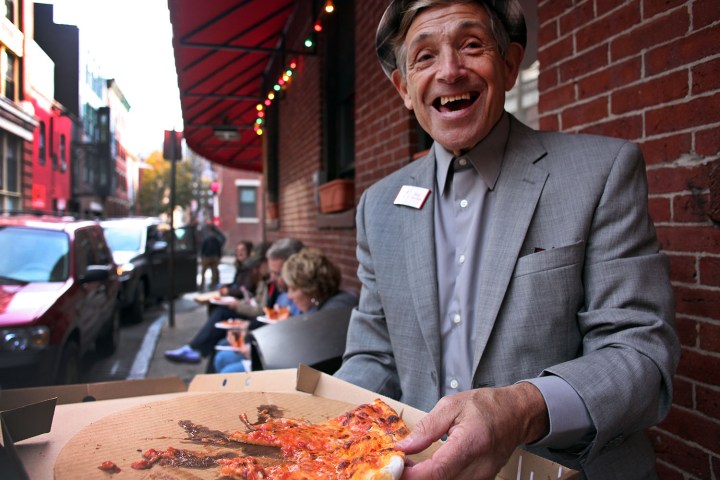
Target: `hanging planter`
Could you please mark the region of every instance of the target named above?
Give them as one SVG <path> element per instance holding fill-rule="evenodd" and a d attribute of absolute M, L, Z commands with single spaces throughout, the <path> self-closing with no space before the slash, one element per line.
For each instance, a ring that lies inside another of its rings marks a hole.
<path fill-rule="evenodd" d="M 355 200 L 354 181 L 347 179 L 336 179 L 319 186 L 318 188 L 320 208 L 321 213 L 330 213 L 343 211 L 351 209 L 355 206 Z"/>

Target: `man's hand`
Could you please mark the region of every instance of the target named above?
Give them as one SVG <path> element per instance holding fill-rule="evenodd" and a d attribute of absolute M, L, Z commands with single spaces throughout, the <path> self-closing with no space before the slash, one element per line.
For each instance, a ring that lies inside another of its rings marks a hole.
<path fill-rule="evenodd" d="M 545 436 L 549 429 L 548 412 L 543 398 L 538 389 L 530 383 L 523 382 L 511 386 L 492 389 L 478 389 L 448 396 L 441 399 L 432 411 L 417 424 L 411 434 L 396 445 L 407 454 L 419 453 L 447 433 L 447 440 L 434 454 L 431 459 L 406 467 L 402 480 L 441 479 L 493 479 L 518 445 L 535 442 Z"/>

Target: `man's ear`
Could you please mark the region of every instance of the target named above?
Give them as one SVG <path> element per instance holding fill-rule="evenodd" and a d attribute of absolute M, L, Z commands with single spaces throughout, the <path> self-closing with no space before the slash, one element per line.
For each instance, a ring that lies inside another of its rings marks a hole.
<path fill-rule="evenodd" d="M 524 56 L 524 48 L 518 43 L 513 42 L 509 44 L 508 51 L 506 52 L 504 60 L 506 73 L 505 80 L 505 90 L 508 91 L 513 88 L 517 79 L 522 61 Z"/>
<path fill-rule="evenodd" d="M 394 86 L 400 95 L 405 105 L 408 110 L 413 110 L 412 101 L 408 93 L 407 86 L 407 82 L 399 70 L 400 69 L 395 69 L 392 73 L 391 79 Z"/>

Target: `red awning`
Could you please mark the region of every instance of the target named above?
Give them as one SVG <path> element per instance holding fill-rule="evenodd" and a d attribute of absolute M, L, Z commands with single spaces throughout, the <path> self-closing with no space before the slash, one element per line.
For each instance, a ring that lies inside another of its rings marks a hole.
<path fill-rule="evenodd" d="M 224 0 L 220 1 L 168 0 L 173 33 L 173 44 L 184 126 L 184 138 L 191 149 L 209 160 L 229 167 L 257 171 L 262 171 L 262 140 L 253 129 L 257 118 L 257 105 L 266 97 L 268 89 L 289 56 L 293 54 L 285 44 L 285 34 L 298 9 L 299 0 Z M 239 139 L 232 139 L 233 131 L 240 135 Z"/>

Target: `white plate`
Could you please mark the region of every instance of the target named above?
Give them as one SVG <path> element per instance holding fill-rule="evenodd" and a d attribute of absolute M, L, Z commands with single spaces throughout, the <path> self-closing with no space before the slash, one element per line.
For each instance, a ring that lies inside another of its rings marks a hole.
<path fill-rule="evenodd" d="M 245 324 L 244 326 L 239 324 L 233 324 L 232 322 L 224 321 L 220 321 L 222 322 L 217 322 L 215 323 L 215 327 L 219 329 L 234 330 L 238 330 L 242 329 L 247 328 L 247 322 L 242 322 Z"/>
<path fill-rule="evenodd" d="M 259 322 L 271 324 L 277 323 L 280 320 L 276 320 L 267 318 L 267 316 L 263 315 L 261 315 L 256 317 Z"/>
<path fill-rule="evenodd" d="M 230 296 L 222 296 L 219 298 L 213 298 L 209 299 L 209 302 L 213 304 L 220 305 L 228 305 L 238 300 L 234 297 Z"/>
<path fill-rule="evenodd" d="M 228 345 L 215 345 L 215 350 L 220 351 L 229 351 L 240 352 L 239 348 Z"/>

